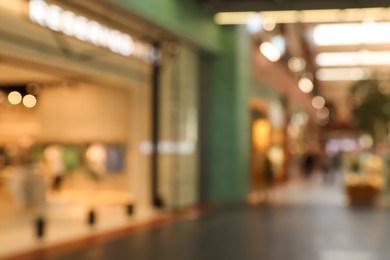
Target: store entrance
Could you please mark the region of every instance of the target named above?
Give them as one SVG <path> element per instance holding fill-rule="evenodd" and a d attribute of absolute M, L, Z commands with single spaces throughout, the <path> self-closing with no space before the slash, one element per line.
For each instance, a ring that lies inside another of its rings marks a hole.
<path fill-rule="evenodd" d="M 270 145 L 271 125 L 264 111 L 258 110 L 252 110 L 252 169 L 251 173 L 252 191 L 252 195 L 258 198 L 259 192 L 267 188 L 268 185 L 270 185 L 269 180 L 267 175 L 267 171 L 270 166 L 270 163 L 267 154 Z"/>
<path fill-rule="evenodd" d="M 92 81 L 70 72 L 43 67 L 27 65 L 12 61 L 0 65 L 0 156 L 0 213 L 8 213 L 18 209 L 38 208 L 48 204 L 83 206 L 132 203 L 133 199 L 131 173 L 137 170 L 142 171 L 136 161 L 136 150 L 132 145 L 137 144 L 137 126 L 134 122 L 134 114 L 138 108 L 134 106 L 135 92 L 129 87 L 125 88 L 118 82 L 110 83 L 103 78 Z"/>

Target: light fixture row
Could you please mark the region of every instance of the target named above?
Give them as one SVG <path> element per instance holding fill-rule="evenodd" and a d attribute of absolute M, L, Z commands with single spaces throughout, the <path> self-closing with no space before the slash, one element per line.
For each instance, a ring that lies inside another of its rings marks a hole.
<path fill-rule="evenodd" d="M 335 9 L 313 10 L 300 10 L 278 11 L 250 12 L 219 12 L 214 17 L 214 21 L 218 24 L 222 25 L 243 24 L 247 24 L 250 18 L 256 15 L 260 15 L 263 19 L 263 21 L 267 20 L 271 20 L 276 23 L 333 23 L 336 21 L 347 23 L 359 22 L 368 18 L 375 20 L 387 20 L 390 15 L 390 8 L 350 8 L 348 9 Z"/>
<path fill-rule="evenodd" d="M 28 108 L 32 108 L 36 106 L 37 102 L 37 100 L 35 96 L 31 94 L 28 94 L 24 96 L 19 92 L 17 91 L 13 91 L 9 93 L 7 97 L 9 103 L 13 105 L 18 105 L 22 102 L 24 106 Z"/>

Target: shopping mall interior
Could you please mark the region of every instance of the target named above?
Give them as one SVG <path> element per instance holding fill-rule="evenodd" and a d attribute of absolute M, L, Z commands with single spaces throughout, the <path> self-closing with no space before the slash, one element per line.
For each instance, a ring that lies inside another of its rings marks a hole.
<path fill-rule="evenodd" d="M 294 0 L 164 0 L 15 0 L 0 2 L 0 259 L 62 259 L 177 259 L 352 260 L 387 260 L 389 251 L 386 241 L 390 234 L 390 7 L 386 0 L 367 1 L 363 0 L 316 1 Z"/>

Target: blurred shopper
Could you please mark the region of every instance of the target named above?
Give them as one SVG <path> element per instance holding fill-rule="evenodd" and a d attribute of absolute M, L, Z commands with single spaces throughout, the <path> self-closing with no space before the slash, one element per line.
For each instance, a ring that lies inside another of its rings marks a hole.
<path fill-rule="evenodd" d="M 43 209 L 46 203 L 46 188 L 45 179 L 43 174 L 39 167 L 33 162 L 31 152 L 31 146 L 21 147 L 20 148 L 14 159 L 15 164 L 8 167 L 7 171 L 10 177 L 10 190 L 17 205 L 26 206 L 30 208 L 41 210 Z"/>
<path fill-rule="evenodd" d="M 46 148 L 44 152 L 44 158 L 46 163 L 46 167 L 52 177 L 51 189 L 54 191 L 59 191 L 62 185 L 64 174 L 65 176 L 65 166 L 63 158 L 63 148 L 57 145 L 51 145 L 47 147 Z"/>
<path fill-rule="evenodd" d="M 265 202 L 267 202 L 271 199 L 273 186 L 274 186 L 275 179 L 272 162 L 271 161 L 268 157 L 269 156 L 265 156 L 264 162 L 263 173 L 264 193 L 264 198 Z"/>
<path fill-rule="evenodd" d="M 40 209 L 44 207 L 46 202 L 46 188 L 44 175 L 42 173 L 39 168 L 33 165 L 27 165 L 24 170 L 24 180 L 22 185 L 25 204 L 30 207 L 32 207 Z"/>
<path fill-rule="evenodd" d="M 316 156 L 312 152 L 307 152 L 303 157 L 302 159 L 302 163 L 301 168 L 304 175 L 307 178 L 311 177 L 312 174 L 314 170 L 316 163 Z"/>
<path fill-rule="evenodd" d="M 334 184 L 337 176 L 341 170 L 342 164 L 342 154 L 339 152 L 338 152 L 330 158 L 330 171 L 329 169 L 328 174 L 327 183 L 332 184 Z"/>

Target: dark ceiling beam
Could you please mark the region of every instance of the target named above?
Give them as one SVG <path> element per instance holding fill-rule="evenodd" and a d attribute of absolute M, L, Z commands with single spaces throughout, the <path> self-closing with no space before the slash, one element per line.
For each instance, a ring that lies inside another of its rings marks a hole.
<path fill-rule="evenodd" d="M 273 0 L 277 5 L 282 6 L 291 2 L 291 0 Z"/>
<path fill-rule="evenodd" d="M 384 7 L 390 7 L 390 0 L 328 0 L 324 1 L 312 0 L 276 0 L 268 1 L 238 0 L 213 0 L 215 12 L 243 11 L 265 11 L 288 10 L 302 10 L 325 9 L 334 9 L 357 8 Z M 203 0 L 197 0 L 200 1 L 205 1 Z"/>

